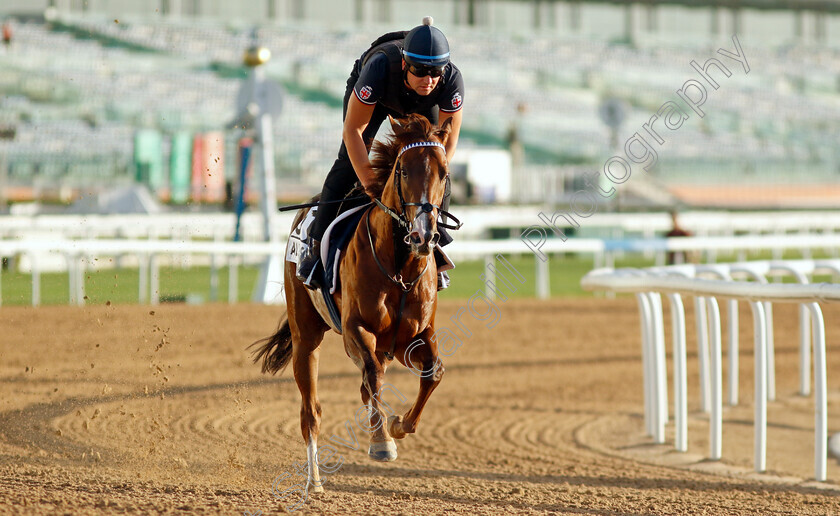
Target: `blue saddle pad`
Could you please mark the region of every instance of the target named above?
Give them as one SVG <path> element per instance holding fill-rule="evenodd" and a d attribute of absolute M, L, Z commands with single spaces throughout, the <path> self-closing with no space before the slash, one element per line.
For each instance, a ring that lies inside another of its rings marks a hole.
<path fill-rule="evenodd" d="M 322 262 L 324 266 L 325 288 L 332 295 L 339 287 L 338 272 L 342 252 L 346 248 L 367 208 L 371 203 L 364 204 L 341 214 L 325 233 L 324 240 L 325 245 L 322 246 Z M 324 253 L 324 247 L 326 251 L 326 257 Z"/>
<path fill-rule="evenodd" d="M 341 214 L 328 228 L 324 235 L 322 243 L 322 253 L 321 257 L 324 273 L 322 293 L 332 320 L 339 332 L 342 330 L 339 310 L 332 297 L 340 285 L 338 269 L 341 261 L 341 255 L 355 232 L 361 218 L 366 213 L 366 209 L 371 203 L 367 203 L 351 209 Z"/>

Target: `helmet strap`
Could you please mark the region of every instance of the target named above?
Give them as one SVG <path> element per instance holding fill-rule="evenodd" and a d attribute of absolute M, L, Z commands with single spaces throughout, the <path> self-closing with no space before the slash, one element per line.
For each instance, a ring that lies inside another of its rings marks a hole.
<path fill-rule="evenodd" d="M 407 79 L 408 71 L 408 66 L 404 59 L 402 61 L 402 77 L 404 82 L 403 86 L 408 89 L 411 90 L 411 88 L 409 84 Z"/>
<path fill-rule="evenodd" d="M 408 87 L 407 77 L 408 73 L 408 66 L 404 58 L 404 56 L 401 60 L 402 73 L 402 77 L 404 82 L 404 86 Z"/>

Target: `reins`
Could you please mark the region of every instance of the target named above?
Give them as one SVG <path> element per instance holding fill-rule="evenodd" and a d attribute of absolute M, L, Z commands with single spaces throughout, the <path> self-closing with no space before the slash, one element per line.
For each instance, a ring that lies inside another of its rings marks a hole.
<path fill-rule="evenodd" d="M 318 201 L 299 204 L 293 205 L 289 205 L 278 208 L 279 212 L 295 210 L 303 208 L 308 208 L 322 205 L 340 203 L 350 201 L 368 199 L 370 198 L 367 195 L 363 194 L 358 196 L 348 197 L 331 201 Z"/>

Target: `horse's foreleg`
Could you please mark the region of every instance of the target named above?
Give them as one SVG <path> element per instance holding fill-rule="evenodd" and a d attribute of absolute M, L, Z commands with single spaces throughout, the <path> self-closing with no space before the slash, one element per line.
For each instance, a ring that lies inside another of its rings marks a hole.
<path fill-rule="evenodd" d="M 354 346 L 348 347 L 353 350 L 354 358 L 362 373 L 362 400 L 365 405 L 356 415 L 356 420 L 362 426 L 365 419 L 369 425 L 366 429 L 370 432 L 370 439 L 369 456 L 378 461 L 394 461 L 397 457 L 396 445 L 385 429 L 385 419 L 382 412 L 381 393 L 385 370 L 382 364 L 382 358 L 375 353 L 376 340 L 372 334 L 363 329 L 359 328 L 352 330 L 348 328 L 345 332 L 346 337 L 352 340 Z"/>
<path fill-rule="evenodd" d="M 434 390 L 443 378 L 444 368 L 438 357 L 436 346 L 429 340 L 434 331 L 427 331 L 421 334 L 422 344 L 409 346 L 402 355 L 398 355 L 398 359 L 420 377 L 420 384 L 417 398 L 412 406 L 404 416 L 398 416 L 394 415 L 388 418 L 388 431 L 391 436 L 397 439 L 403 439 L 407 433 L 415 433 L 423 408 Z"/>
<path fill-rule="evenodd" d="M 318 493 L 323 492 L 323 488 L 319 473 L 317 451 L 317 441 L 320 430 L 321 408 L 317 394 L 317 382 L 319 358 L 319 348 L 305 350 L 303 346 L 295 346 L 293 353 L 293 362 L 294 376 L 302 396 L 301 413 L 301 429 L 304 440 L 307 444 L 307 461 L 308 479 L 307 488 L 308 492 Z"/>
<path fill-rule="evenodd" d="M 392 461 L 397 459 L 397 451 L 395 443 L 384 427 L 386 423 L 381 400 L 381 391 L 383 383 L 384 369 L 378 359 L 374 358 L 373 362 L 365 363 L 364 384 L 369 394 L 369 401 L 368 405 L 371 436 L 370 441 L 369 456 L 378 461 Z"/>

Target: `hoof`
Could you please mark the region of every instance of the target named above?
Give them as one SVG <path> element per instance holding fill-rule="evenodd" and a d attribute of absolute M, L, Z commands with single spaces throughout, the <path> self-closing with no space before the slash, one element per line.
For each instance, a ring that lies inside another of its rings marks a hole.
<path fill-rule="evenodd" d="M 375 442 L 370 443 L 368 454 L 374 460 L 381 462 L 390 462 L 397 459 L 397 448 L 393 440 L 389 440 L 389 441 Z"/>
<path fill-rule="evenodd" d="M 402 439 L 407 435 L 402 429 L 402 416 L 393 415 L 388 418 L 387 423 L 387 428 L 390 436 L 395 439 Z"/>
<path fill-rule="evenodd" d="M 309 493 L 312 494 L 322 494 L 324 493 L 324 489 L 322 485 L 317 486 L 311 485 L 310 484 Z"/>

